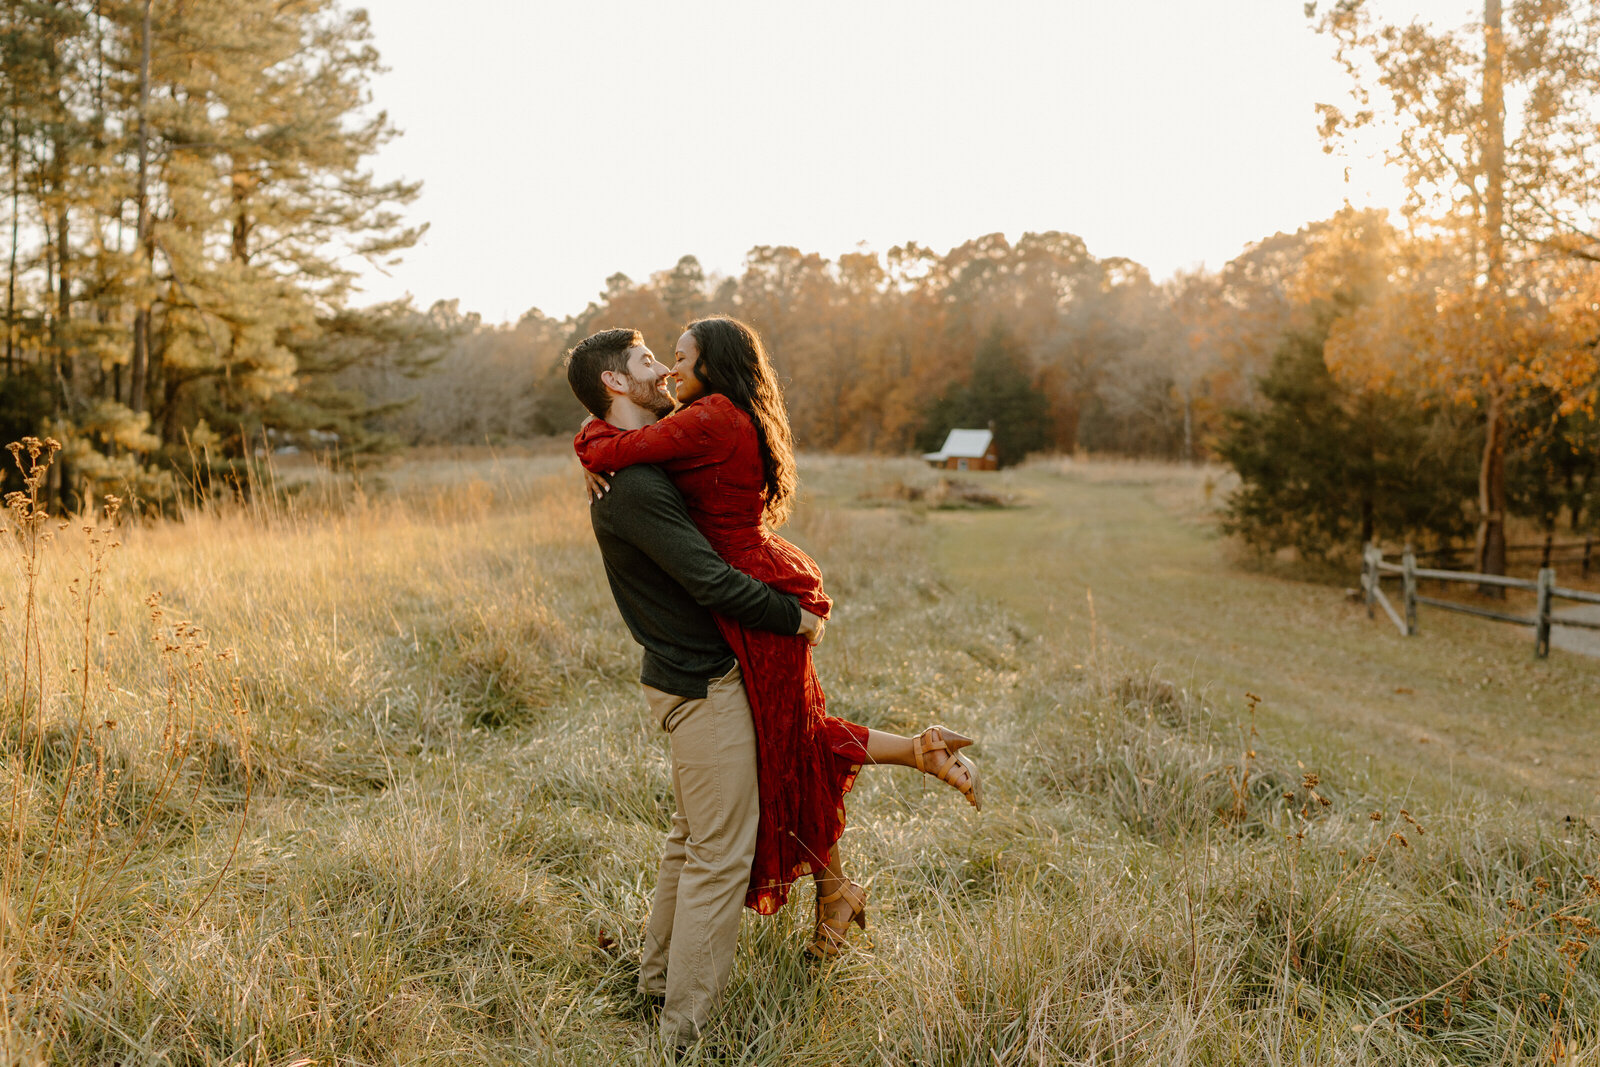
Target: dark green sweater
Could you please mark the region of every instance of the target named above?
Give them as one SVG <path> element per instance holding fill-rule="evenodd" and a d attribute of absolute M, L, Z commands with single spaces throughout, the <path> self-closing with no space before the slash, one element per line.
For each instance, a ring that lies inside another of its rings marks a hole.
<path fill-rule="evenodd" d="M 626 625 L 643 649 L 641 683 L 686 698 L 705 698 L 709 681 L 727 673 L 737 662 L 718 630 L 711 613 L 721 614 L 751 628 L 786 634 L 796 634 L 801 619 L 799 601 L 739 572 L 723 561 L 693 524 L 680 494 L 665 473 L 651 465 L 636 465 L 609 475 L 610 491 L 591 505 L 591 519 L 613 595 Z"/>

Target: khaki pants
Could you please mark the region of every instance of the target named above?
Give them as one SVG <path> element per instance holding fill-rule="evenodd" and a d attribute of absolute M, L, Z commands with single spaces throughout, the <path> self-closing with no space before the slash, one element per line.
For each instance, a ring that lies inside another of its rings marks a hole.
<path fill-rule="evenodd" d="M 639 983 L 641 992 L 666 997 L 659 1025 L 668 1046 L 691 1043 L 717 1011 L 735 959 L 743 901 L 748 885 L 756 841 L 759 811 L 756 747 L 751 712 L 738 667 L 711 683 L 705 699 L 690 699 L 643 687 L 651 712 L 670 737 L 675 811 L 660 868 L 644 943 Z"/>

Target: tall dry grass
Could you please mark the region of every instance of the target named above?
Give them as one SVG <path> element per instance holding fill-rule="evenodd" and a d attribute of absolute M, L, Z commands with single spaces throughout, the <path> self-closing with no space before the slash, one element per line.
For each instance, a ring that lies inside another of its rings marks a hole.
<path fill-rule="evenodd" d="M 3 963 L 7 1061 L 109 1064 L 657 1063 L 650 1006 L 633 995 L 642 923 L 671 805 L 665 750 L 636 693 L 636 653 L 609 602 L 570 459 L 539 456 L 391 472 L 385 485 L 338 485 L 143 526 L 9 518 L 3 583 L 7 794 L 30 798 L 9 825 Z M 1412 810 L 1403 794 L 1363 795 L 1346 766 L 1306 766 L 1255 733 L 1246 695 L 1189 690 L 1137 669 L 1097 638 L 1073 646 L 1028 630 L 998 607 L 951 591 L 928 564 L 929 525 L 916 505 L 856 506 L 882 480 L 916 478 L 909 467 L 830 459 L 805 468 L 814 490 L 790 532 L 822 562 L 839 609 L 818 661 L 834 713 L 903 732 L 940 720 L 981 738 L 985 812 L 903 769 L 868 769 L 849 800 L 848 867 L 872 885 L 871 934 L 840 962 L 818 966 L 803 954 L 810 914 L 802 903 L 769 920 L 747 916 L 726 1012 L 689 1060 L 743 1063 L 1600 1064 L 1600 969 L 1588 946 L 1600 911 L 1598 835 L 1583 819 L 1552 823 L 1507 809 Z M 74 817 L 46 847 L 63 789 Z M 62 747 L 81 727 L 88 749 Z M 155 811 L 142 838 L 136 811 Z"/>

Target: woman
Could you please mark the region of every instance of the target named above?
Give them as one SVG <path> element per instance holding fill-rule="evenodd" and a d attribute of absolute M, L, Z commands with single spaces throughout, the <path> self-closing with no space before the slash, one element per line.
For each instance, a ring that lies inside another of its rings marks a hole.
<path fill-rule="evenodd" d="M 804 608 L 825 618 L 831 605 L 814 560 L 769 530 L 787 519 L 797 484 L 787 415 L 771 364 L 755 331 L 734 319 L 714 316 L 691 323 L 679 341 L 674 372 L 680 409 L 644 430 L 622 431 L 601 420 L 587 421 L 574 442 L 583 467 L 596 476 L 637 463 L 655 463 L 668 473 L 684 497 L 693 521 L 725 561 L 746 574 L 797 597 Z M 873 730 L 826 714 L 807 639 L 748 630 L 720 616 L 717 624 L 739 662 L 750 701 L 757 740 L 761 818 L 746 905 L 763 914 L 774 914 L 786 901 L 791 883 L 803 874 L 813 874 L 817 887 L 817 928 L 811 951 L 830 956 L 841 952 L 850 921 L 865 927 L 866 889 L 844 877 L 836 846 L 845 822 L 843 799 L 863 763 L 908 765 L 947 781 L 978 808 L 981 798 L 976 767 L 957 752 L 972 741 L 937 725 L 912 738 Z"/>

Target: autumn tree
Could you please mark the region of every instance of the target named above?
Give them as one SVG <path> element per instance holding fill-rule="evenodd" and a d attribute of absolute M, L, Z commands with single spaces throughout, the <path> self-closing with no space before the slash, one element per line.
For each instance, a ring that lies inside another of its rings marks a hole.
<path fill-rule="evenodd" d="M 669 317 L 679 325 L 685 325 L 702 315 L 708 308 L 707 279 L 705 273 L 697 258 L 692 255 L 683 255 L 670 271 L 663 272 L 652 280 L 660 291 L 662 303 Z"/>
<path fill-rule="evenodd" d="M 1508 430 L 1519 406 L 1537 389 L 1558 396 L 1563 410 L 1577 410 L 1592 401 L 1594 386 L 1594 277 L 1591 269 L 1600 241 L 1590 228 L 1597 206 L 1591 166 L 1600 138 L 1594 116 L 1600 100 L 1600 10 L 1587 0 L 1485 0 L 1482 23 L 1455 28 L 1389 24 L 1373 15 L 1364 0 L 1339 0 L 1317 19 L 1352 78 L 1352 106 L 1322 105 L 1322 130 L 1330 149 L 1358 131 L 1379 126 L 1392 138 L 1391 159 L 1405 168 L 1409 184 L 1408 219 L 1439 254 L 1417 267 L 1392 300 L 1342 324 L 1330 338 L 1330 358 L 1345 374 L 1370 380 L 1388 377 L 1393 361 L 1376 355 L 1369 342 L 1378 337 L 1403 339 L 1408 384 L 1426 384 L 1447 400 L 1471 403 L 1480 414 L 1483 440 L 1478 482 L 1478 567 L 1489 574 L 1505 572 Z"/>
<path fill-rule="evenodd" d="M 1190 361 L 1190 349 L 1170 293 L 1152 282 L 1142 267 L 1122 260 L 1108 262 L 1105 283 L 1078 295 L 1064 324 L 1068 340 L 1055 359 L 1046 362 L 1046 373 L 1066 367 L 1068 381 L 1074 383 L 1079 414 L 1074 443 L 1095 452 L 1180 458 L 1185 408 L 1178 378 Z M 1185 384 L 1192 389 L 1197 382 L 1185 373 Z"/>
<path fill-rule="evenodd" d="M 888 280 L 875 327 L 881 336 L 879 366 L 884 376 L 877 382 L 858 381 L 857 390 L 872 390 L 877 398 L 878 429 L 870 447 L 877 452 L 902 453 L 912 449 L 928 403 L 946 386 L 950 372 L 946 324 L 949 308 L 933 285 L 939 258 L 931 249 L 913 242 L 891 248 L 883 261 Z"/>
<path fill-rule="evenodd" d="M 783 383 L 796 438 L 807 448 L 904 453 L 946 418 L 952 379 L 965 384 L 994 324 L 1000 323 L 1017 355 L 1017 373 L 1044 403 L 1046 437 L 1027 450 L 1089 448 L 1171 457 L 1204 455 L 1221 407 L 1249 384 L 1246 370 L 1264 365 L 1265 357 L 1234 355 L 1265 343 L 1239 336 L 1262 331 L 1256 267 L 1194 281 L 1186 290 L 1157 285 L 1139 264 L 1119 257 L 1096 259 L 1075 235 L 1047 230 L 1010 241 L 1002 234 L 985 235 L 941 253 L 912 242 L 881 255 L 861 250 L 830 259 L 789 246 L 757 246 L 748 253 L 742 274 L 720 279 L 705 276 L 691 256 L 639 283 L 618 273 L 584 311 L 563 322 L 570 344 L 593 330 L 618 325 L 634 326 L 661 352 L 671 348 L 687 314 L 730 313 L 761 332 Z M 553 363 L 532 384 L 531 432 L 564 432 L 583 416 Z M 470 365 L 463 349 L 440 364 L 452 378 Z M 1292 256 L 1283 253 L 1275 277 L 1287 274 Z"/>

